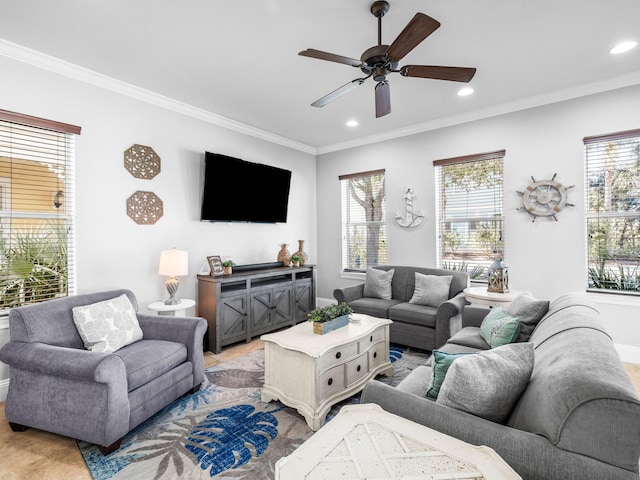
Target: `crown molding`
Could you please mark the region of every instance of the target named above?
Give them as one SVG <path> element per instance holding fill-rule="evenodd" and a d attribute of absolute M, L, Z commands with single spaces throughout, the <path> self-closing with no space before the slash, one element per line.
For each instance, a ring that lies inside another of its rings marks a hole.
<path fill-rule="evenodd" d="M 101 88 L 123 95 L 187 116 L 237 132 L 312 155 L 316 155 L 316 148 L 248 125 L 211 112 L 193 106 L 113 78 L 43 53 L 0 39 L 0 55 L 21 62 Z"/>
<path fill-rule="evenodd" d="M 317 155 L 324 154 L 390 140 L 447 127 L 515 112 L 595 94 L 630 86 L 640 84 L 640 70 L 623 76 L 617 77 L 600 82 L 596 82 L 534 96 L 456 115 L 445 117 L 399 129 L 335 144 L 317 147 Z"/>

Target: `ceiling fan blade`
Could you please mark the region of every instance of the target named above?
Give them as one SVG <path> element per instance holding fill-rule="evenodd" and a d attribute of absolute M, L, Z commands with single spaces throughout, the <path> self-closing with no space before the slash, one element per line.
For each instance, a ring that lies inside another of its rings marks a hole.
<path fill-rule="evenodd" d="M 298 53 L 299 55 L 338 63 L 350 65 L 355 67 L 359 67 L 363 64 L 361 61 L 352 58 L 334 54 L 318 50 L 312 49 L 307 49 Z"/>
<path fill-rule="evenodd" d="M 469 82 L 474 76 L 476 72 L 476 68 L 458 67 L 438 66 L 408 65 L 399 70 L 402 76 L 415 77 L 462 82 Z"/>
<path fill-rule="evenodd" d="M 322 107 L 329 103 L 338 97 L 354 89 L 363 83 L 368 77 L 356 79 L 342 86 L 321 98 L 311 104 L 311 106 L 318 107 Z"/>
<path fill-rule="evenodd" d="M 422 13 L 418 12 L 389 47 L 386 52 L 388 57 L 391 61 L 399 61 L 419 44 L 436 30 L 441 24 L 436 20 Z"/>
<path fill-rule="evenodd" d="M 375 90 L 375 98 L 376 114 L 376 118 L 379 118 L 388 114 L 391 113 L 390 96 L 390 89 L 388 81 L 382 81 L 376 85 Z"/>

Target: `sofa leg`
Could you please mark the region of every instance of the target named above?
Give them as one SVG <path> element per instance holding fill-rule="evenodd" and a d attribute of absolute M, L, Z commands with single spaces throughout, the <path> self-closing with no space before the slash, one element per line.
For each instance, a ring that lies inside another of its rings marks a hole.
<path fill-rule="evenodd" d="M 118 439 L 118 440 L 108 446 L 99 446 L 100 451 L 103 455 L 107 455 L 120 448 L 121 443 L 122 439 Z"/>
<path fill-rule="evenodd" d="M 12 431 L 17 432 L 22 432 L 28 430 L 30 427 L 15 423 L 11 422 L 8 422 Z"/>
<path fill-rule="evenodd" d="M 201 384 L 199 384 L 195 386 L 189 391 L 190 394 L 194 394 L 200 390 L 201 386 Z"/>

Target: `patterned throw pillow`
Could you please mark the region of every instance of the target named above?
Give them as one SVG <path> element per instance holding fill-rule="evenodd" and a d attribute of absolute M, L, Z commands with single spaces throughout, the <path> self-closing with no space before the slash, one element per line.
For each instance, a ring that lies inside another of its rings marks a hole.
<path fill-rule="evenodd" d="M 371 267 L 368 267 L 366 272 L 364 289 L 363 293 L 364 297 L 370 297 L 388 300 L 392 299 L 392 280 L 395 270 L 391 269 L 387 271 L 382 270 Z"/>
<path fill-rule="evenodd" d="M 529 342 L 511 344 L 459 358 L 451 365 L 441 386 L 436 402 L 496 422 L 502 423 L 506 421 L 529 382 L 535 362 L 534 345 Z"/>
<path fill-rule="evenodd" d="M 415 287 L 413 295 L 408 303 L 437 307 L 441 304 L 449 299 L 450 286 L 453 276 L 451 275 L 427 275 L 415 272 Z"/>
<path fill-rule="evenodd" d="M 89 305 L 76 307 L 72 309 L 74 323 L 83 341 L 85 348 L 90 351 L 111 353 L 125 346 L 143 338 L 143 333 L 140 328 L 134 308 L 125 293 L 118 297 Z"/>
<path fill-rule="evenodd" d="M 480 333 L 483 339 L 493 348 L 505 345 L 514 342 L 518 336 L 520 324 L 520 320 L 503 311 L 500 307 L 494 306 L 483 320 L 480 327 Z"/>

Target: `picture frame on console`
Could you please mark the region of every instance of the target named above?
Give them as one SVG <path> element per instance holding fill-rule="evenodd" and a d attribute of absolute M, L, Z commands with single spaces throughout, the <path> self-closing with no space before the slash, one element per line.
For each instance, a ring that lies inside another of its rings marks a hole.
<path fill-rule="evenodd" d="M 222 265 L 222 261 L 220 255 L 206 257 L 210 267 L 210 275 L 224 275 L 224 268 Z"/>

